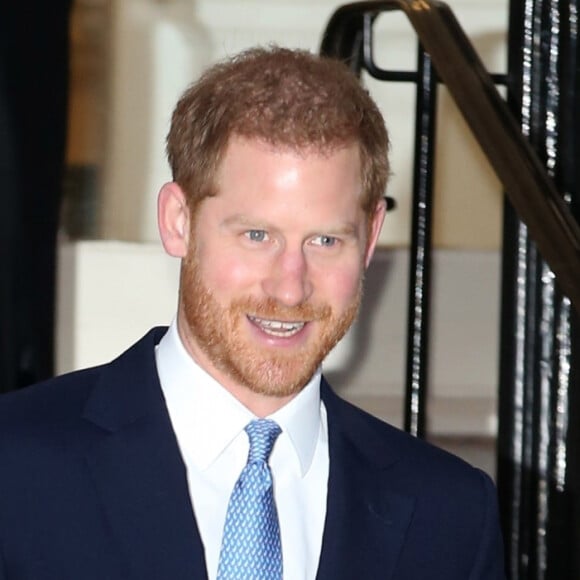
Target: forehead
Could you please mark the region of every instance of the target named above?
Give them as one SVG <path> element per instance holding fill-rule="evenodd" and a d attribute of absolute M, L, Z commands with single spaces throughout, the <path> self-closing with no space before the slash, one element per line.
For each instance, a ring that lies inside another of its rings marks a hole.
<path fill-rule="evenodd" d="M 262 141 L 236 137 L 230 140 L 219 167 L 216 181 L 215 196 L 206 200 L 208 206 L 224 212 L 228 211 L 248 215 L 267 214 L 271 217 L 308 221 L 310 217 L 333 219 L 347 219 L 351 221 L 358 219 L 361 206 L 362 185 L 359 147 L 355 144 L 322 151 L 315 149 L 294 149 L 276 147 Z"/>
<path fill-rule="evenodd" d="M 260 138 L 248 138 L 234 134 L 229 140 L 220 158 L 217 169 L 217 175 L 219 182 L 223 182 L 228 173 L 234 169 L 240 169 L 240 165 L 247 167 L 255 172 L 264 172 L 273 168 L 282 169 L 285 163 L 291 161 L 302 166 L 332 167 L 334 171 L 345 169 L 356 169 L 356 177 L 360 177 L 362 171 L 360 148 L 358 142 L 341 143 L 325 146 L 312 145 L 301 147 L 295 147 L 282 144 L 276 144 Z"/>
<path fill-rule="evenodd" d="M 323 176 L 334 181 L 348 177 L 347 185 L 354 185 L 357 190 L 361 175 L 360 151 L 356 144 L 322 149 L 315 147 L 302 148 L 298 149 L 274 145 L 261 140 L 232 137 L 228 143 L 218 169 L 218 189 L 225 189 L 232 177 L 236 180 L 244 179 L 249 182 L 263 182 L 272 181 L 272 185 L 292 185 L 292 179 L 302 179 L 304 185 L 319 181 Z"/>

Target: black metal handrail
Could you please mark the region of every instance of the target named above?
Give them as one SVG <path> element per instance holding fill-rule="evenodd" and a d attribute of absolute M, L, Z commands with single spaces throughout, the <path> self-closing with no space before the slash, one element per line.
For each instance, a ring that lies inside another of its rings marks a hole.
<path fill-rule="evenodd" d="M 574 540 L 580 527 L 579 511 L 571 509 L 577 497 L 580 477 L 579 447 L 580 355 L 580 311 L 580 227 L 572 212 L 578 217 L 578 171 L 573 159 L 578 156 L 578 100 L 580 95 L 578 33 L 575 15 L 577 0 L 569 3 L 558 0 L 510 0 L 508 75 L 489 75 L 447 5 L 426 0 L 389 0 L 349 4 L 336 11 L 328 25 L 320 52 L 345 60 L 359 74 L 363 69 L 378 80 L 415 83 L 417 95 L 413 187 L 405 427 L 412 435 L 425 436 L 427 377 L 431 228 L 436 82 L 444 82 L 503 185 L 509 202 L 505 207 L 504 230 L 497 463 L 497 480 L 506 552 L 506 569 L 510 579 L 580 579 L 580 561 Z M 385 71 L 376 66 L 373 54 L 373 24 L 380 12 L 403 10 L 417 33 L 420 48 L 417 71 Z M 507 84 L 507 102 L 499 95 L 495 83 Z M 546 157 L 546 169 L 539 157 Z"/>
<path fill-rule="evenodd" d="M 540 252 L 554 273 L 561 290 L 567 295 L 576 311 L 580 314 L 580 284 L 578 280 L 580 269 L 580 228 L 533 149 L 522 134 L 521 130 L 475 50 L 448 6 L 441 2 L 425 0 L 384 0 L 353 3 L 341 7 L 333 15 L 327 26 L 320 51 L 347 61 L 359 72 L 363 67 L 371 72 L 381 70 L 372 61 L 372 52 L 363 48 L 372 45 L 370 25 L 381 12 L 398 10 L 405 13 L 416 32 L 421 44 L 432 60 L 437 73 L 446 86 L 501 182 L 510 201 L 527 227 Z"/>

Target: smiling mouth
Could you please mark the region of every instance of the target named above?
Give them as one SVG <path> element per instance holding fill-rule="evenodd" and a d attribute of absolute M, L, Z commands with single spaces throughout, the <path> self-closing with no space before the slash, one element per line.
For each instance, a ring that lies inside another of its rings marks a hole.
<path fill-rule="evenodd" d="M 272 336 L 289 338 L 300 332 L 304 327 L 306 322 L 268 320 L 248 315 L 249 320 L 258 327 L 265 333 Z"/>

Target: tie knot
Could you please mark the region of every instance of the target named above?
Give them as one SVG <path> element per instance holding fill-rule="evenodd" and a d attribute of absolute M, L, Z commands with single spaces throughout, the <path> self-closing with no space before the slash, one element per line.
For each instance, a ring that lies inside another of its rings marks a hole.
<path fill-rule="evenodd" d="M 249 438 L 250 443 L 250 447 L 248 459 L 248 463 L 259 461 L 267 462 L 275 442 L 281 431 L 280 425 L 269 419 L 258 419 L 250 422 L 245 428 Z"/>

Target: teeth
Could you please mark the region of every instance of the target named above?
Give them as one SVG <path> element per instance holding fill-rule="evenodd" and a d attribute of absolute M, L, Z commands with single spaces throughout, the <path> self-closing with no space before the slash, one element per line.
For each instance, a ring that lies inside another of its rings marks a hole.
<path fill-rule="evenodd" d="M 256 317 L 249 316 L 250 320 L 261 328 L 265 333 L 275 336 L 282 336 L 287 337 L 296 334 L 305 326 L 305 322 L 291 322 L 261 319 Z"/>

